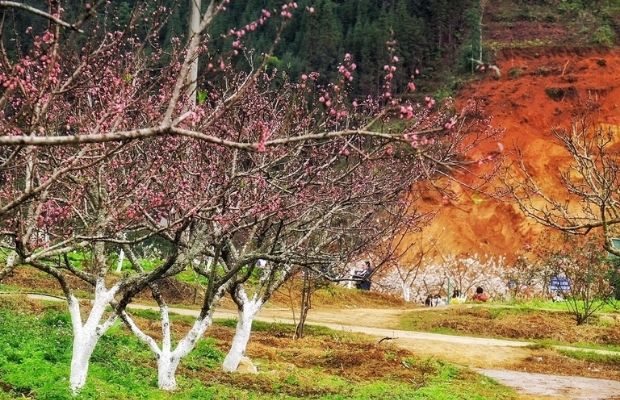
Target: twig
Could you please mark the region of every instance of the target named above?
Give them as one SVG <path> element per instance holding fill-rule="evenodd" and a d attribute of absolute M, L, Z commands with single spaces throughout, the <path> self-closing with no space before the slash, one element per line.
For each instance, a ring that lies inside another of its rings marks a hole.
<path fill-rule="evenodd" d="M 24 10 L 33 14 L 44 17 L 61 26 L 74 30 L 83 34 L 83 30 L 79 29 L 74 25 L 64 21 L 46 12 L 40 10 L 31 6 L 21 3 L 17 2 L 0 0 L 0 8 L 15 8 L 19 9 Z"/>
<path fill-rule="evenodd" d="M 386 341 L 398 339 L 397 337 L 385 337 L 381 339 L 378 342 L 378 344 L 380 344 L 384 341 Z"/>

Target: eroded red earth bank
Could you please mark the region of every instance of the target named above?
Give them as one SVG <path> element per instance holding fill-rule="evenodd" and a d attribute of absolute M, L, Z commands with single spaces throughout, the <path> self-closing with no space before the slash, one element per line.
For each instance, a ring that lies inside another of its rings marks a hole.
<path fill-rule="evenodd" d="M 489 76 L 469 85 L 459 93 L 457 103 L 462 104 L 469 99 L 474 99 L 482 102 L 487 113 L 492 116 L 493 125 L 505 129 L 502 141 L 506 149 L 507 162 L 516 161 L 515 149 L 521 149 L 527 166 L 546 189 L 556 194 L 563 193 L 557 179 L 558 172 L 566 163 L 567 157 L 562 148 L 554 144 L 551 132 L 553 128 L 569 126 L 576 105 L 591 100 L 601 104 L 594 118 L 620 134 L 620 51 L 548 49 L 508 50 L 499 59 L 502 75 L 501 79 L 496 80 Z M 423 234 L 426 238 L 431 237 L 440 238 L 438 248 L 442 253 L 504 255 L 510 260 L 527 245 L 536 245 L 543 229 L 523 215 L 515 203 L 504 202 L 464 191 L 460 199 L 443 205 L 440 196 L 429 195 L 423 206 L 440 205 L 442 210 Z M 554 99 L 548 94 L 549 90 L 556 95 Z"/>

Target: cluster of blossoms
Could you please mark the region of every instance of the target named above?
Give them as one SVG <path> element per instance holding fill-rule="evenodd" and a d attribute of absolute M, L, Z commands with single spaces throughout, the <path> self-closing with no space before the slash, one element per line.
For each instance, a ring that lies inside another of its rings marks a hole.
<path fill-rule="evenodd" d="M 325 91 L 319 98 L 319 102 L 323 104 L 327 109 L 327 113 L 332 117 L 339 119 L 346 118 L 348 114 L 348 110 L 339 110 L 335 107 L 334 100 L 330 96 L 329 92 Z M 332 85 L 332 89 L 336 92 L 340 91 L 338 85 Z"/>
<path fill-rule="evenodd" d="M 243 48 L 242 38 L 244 38 L 248 33 L 256 31 L 260 27 L 266 24 L 272 15 L 269 10 L 263 9 L 259 18 L 254 21 L 250 22 L 243 27 L 239 29 L 229 29 L 229 36 L 236 37 L 232 44 L 234 51 L 234 55 L 238 54 L 238 50 Z"/>
<path fill-rule="evenodd" d="M 37 220 L 37 227 L 41 228 L 43 227 L 56 225 L 69 217 L 71 213 L 70 207 L 62 204 L 55 200 L 49 200 L 42 205 L 42 212 L 38 215 Z"/>
<path fill-rule="evenodd" d="M 408 104 L 409 105 L 402 105 L 400 108 L 400 118 L 403 119 L 412 119 L 414 116 L 414 109 L 412 105 Z"/>
<path fill-rule="evenodd" d="M 435 105 L 436 103 L 435 99 L 429 96 L 426 96 L 425 99 L 426 105 L 428 109 L 432 109 Z"/>
<path fill-rule="evenodd" d="M 337 84 L 330 84 L 329 87 L 333 93 L 332 94 L 327 90 L 323 90 L 318 101 L 326 107 L 326 112 L 329 116 L 338 120 L 346 119 L 349 115 L 349 111 L 343 107 L 345 102 L 341 98 L 346 94 L 348 85 L 354 80 L 353 72 L 357 69 L 357 65 L 353 62 L 353 58 L 350 53 L 346 53 L 342 64 L 338 66 L 338 71 L 340 75 L 340 78 Z M 355 100 L 352 104 L 354 108 L 358 107 L 359 105 Z"/>
<path fill-rule="evenodd" d="M 257 122 L 257 127 L 259 131 L 259 139 L 257 147 L 257 151 L 261 152 L 265 152 L 266 148 L 265 144 L 267 140 L 271 137 L 272 131 L 266 123 L 262 121 L 258 121 L 260 122 Z"/>
<path fill-rule="evenodd" d="M 394 73 L 396 72 L 397 68 L 395 65 L 387 64 L 383 66 L 386 73 L 384 76 L 385 83 L 384 84 L 384 98 L 388 99 L 392 98 L 392 81 L 394 77 Z M 398 60 L 398 57 L 394 56 L 393 60 Z"/>
<path fill-rule="evenodd" d="M 320 74 L 317 72 L 312 72 L 308 74 L 302 74 L 301 77 L 301 81 L 299 85 L 301 89 L 305 89 L 307 86 L 309 80 L 312 81 L 316 81 L 318 78 Z"/>
<path fill-rule="evenodd" d="M 290 2 L 283 5 L 282 5 L 280 14 L 283 18 L 288 19 L 292 18 L 292 14 L 291 10 L 297 9 L 299 7 L 298 6 L 297 2 Z"/>
<path fill-rule="evenodd" d="M 405 139 L 408 140 L 413 148 L 417 148 L 435 144 L 435 138 L 428 138 L 425 136 L 421 136 L 415 133 L 411 134 L 405 134 Z"/>
<path fill-rule="evenodd" d="M 61 70 L 60 65 L 55 58 L 47 54 L 47 49 L 54 40 L 54 36 L 50 31 L 46 31 L 39 35 L 33 37 L 33 49 L 31 54 L 24 57 L 14 64 L 11 69 L 0 73 L 0 87 L 10 92 L 20 89 L 20 93 L 24 96 L 14 96 L 11 101 L 12 107 L 19 108 L 22 104 L 34 101 L 51 86 L 55 85 L 59 82 Z M 28 28 L 27 31 L 31 32 L 33 28 Z"/>
<path fill-rule="evenodd" d="M 339 73 L 342 74 L 342 75 L 345 80 L 350 82 L 353 81 L 353 71 L 357 70 L 357 66 L 356 64 L 352 62 L 352 57 L 350 53 L 346 53 L 344 58 L 345 64 L 339 66 L 338 69 Z"/>
<path fill-rule="evenodd" d="M 456 124 L 457 120 L 457 118 L 458 117 L 455 116 L 451 117 L 449 121 L 448 121 L 444 124 L 444 128 L 448 130 L 453 129 Z"/>
<path fill-rule="evenodd" d="M 383 67 L 384 73 L 383 96 L 385 100 L 389 100 L 391 105 L 396 106 L 398 105 L 399 101 L 393 98 L 393 81 L 395 77 L 395 74 L 398 68 L 396 64 L 400 62 L 400 58 L 395 53 L 396 40 L 391 40 L 386 43 L 388 51 L 390 54 L 390 62 Z M 414 116 L 414 109 L 412 105 L 409 104 L 400 106 L 400 119 L 412 119 Z M 407 91 L 412 92 L 416 90 L 416 84 L 411 80 L 407 85 Z M 419 74 L 419 72 L 416 68 L 415 74 Z"/>
<path fill-rule="evenodd" d="M 224 0 L 218 7 L 218 11 L 226 11 L 227 7 L 230 3 L 230 0 Z"/>

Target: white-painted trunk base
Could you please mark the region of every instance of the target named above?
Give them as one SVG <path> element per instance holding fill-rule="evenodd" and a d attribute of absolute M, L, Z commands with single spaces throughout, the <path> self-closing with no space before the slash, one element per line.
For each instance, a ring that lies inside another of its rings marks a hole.
<path fill-rule="evenodd" d="M 116 273 L 121 273 L 125 257 L 125 254 L 123 250 L 121 249 L 119 253 L 116 271 Z"/>
<path fill-rule="evenodd" d="M 97 340 L 93 337 L 89 337 L 89 335 L 75 335 L 73 342 L 73 346 L 70 376 L 70 388 L 74 395 L 78 393 L 85 385 L 89 367 L 89 362 L 95 347 Z"/>
<path fill-rule="evenodd" d="M 176 371 L 179 365 L 180 359 L 175 356 L 171 353 L 163 353 L 159 356 L 158 363 L 158 386 L 161 390 L 172 391 L 177 389 L 176 375 Z"/>
<path fill-rule="evenodd" d="M 74 395 L 78 393 L 85 385 L 88 372 L 90 358 L 100 338 L 113 324 L 116 318 L 112 316 L 102 323 L 106 308 L 114 297 L 114 295 L 118 289 L 118 284 L 109 290 L 106 290 L 103 280 L 98 280 L 95 291 L 95 297 L 93 304 L 86 322 L 83 325 L 80 309 L 79 301 L 72 295 L 68 298 L 68 306 L 71 317 L 73 329 L 73 340 L 72 357 L 70 375 L 70 388 Z"/>
<path fill-rule="evenodd" d="M 231 347 L 223 362 L 222 367 L 225 372 L 236 372 L 240 362 L 245 353 L 250 337 L 253 319 L 256 312 L 239 311 L 239 317 L 236 328 L 235 334 L 232 341 Z"/>
<path fill-rule="evenodd" d="M 402 293 L 404 301 L 409 302 L 411 301 L 411 289 L 409 286 L 403 285 L 402 288 Z"/>

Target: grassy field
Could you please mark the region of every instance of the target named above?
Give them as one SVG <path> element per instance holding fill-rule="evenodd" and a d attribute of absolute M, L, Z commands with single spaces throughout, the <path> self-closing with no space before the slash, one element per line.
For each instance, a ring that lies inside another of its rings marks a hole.
<path fill-rule="evenodd" d="M 472 372 L 439 361 L 415 359 L 409 352 L 387 345 L 378 345 L 358 336 L 347 335 L 322 328 L 310 328 L 308 337 L 298 341 L 291 340 L 292 326 L 257 323 L 248 352 L 260 369 L 257 375 L 226 374 L 219 367 L 233 332 L 233 321 L 221 321 L 209 330 L 207 339 L 201 341 L 196 350 L 182 362 L 178 375 L 179 390 L 173 395 L 156 389 L 155 361 L 150 352 L 120 325 L 115 326 L 102 338 L 93 355 L 88 383 L 78 399 L 266 399 L 312 398 L 321 399 L 436 399 L 440 400 L 503 399 L 516 399 L 514 392 Z M 0 399 L 28 398 L 45 399 L 70 399 L 67 377 L 70 362 L 71 324 L 63 305 L 30 302 L 24 299 L 0 299 Z M 156 335 L 160 327 L 152 314 L 144 313 L 137 320 L 150 333 Z M 191 321 L 182 317 L 175 317 L 173 321 L 177 335 L 188 329 Z"/>
<path fill-rule="evenodd" d="M 537 299 L 515 302 L 496 302 L 489 304 L 481 304 L 480 307 L 487 307 L 489 306 L 494 307 L 517 308 L 523 310 L 532 310 L 555 311 L 567 312 L 568 308 L 568 303 L 561 301 L 556 301 Z M 620 313 L 620 301 L 610 301 L 602 306 L 596 313 Z M 580 308 L 584 308 L 581 302 L 577 302 Z"/>
<path fill-rule="evenodd" d="M 426 331 L 439 333 L 538 341 L 542 343 L 570 345 L 586 347 L 601 348 L 620 351 L 620 315 L 614 314 L 600 314 L 593 317 L 590 324 L 576 325 L 572 315 L 565 311 L 540 309 L 532 305 L 515 307 L 464 305 L 442 309 L 432 312 L 412 312 L 404 313 L 399 327 L 406 330 Z"/>

